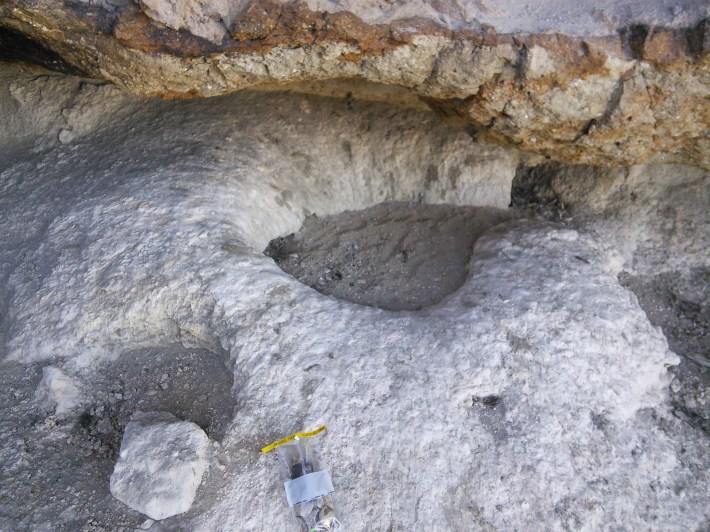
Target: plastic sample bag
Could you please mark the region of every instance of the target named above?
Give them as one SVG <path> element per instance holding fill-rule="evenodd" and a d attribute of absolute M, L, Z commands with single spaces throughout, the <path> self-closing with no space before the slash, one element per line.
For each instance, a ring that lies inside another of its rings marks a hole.
<path fill-rule="evenodd" d="M 262 452 L 266 453 L 276 450 L 280 462 L 287 500 L 302 532 L 318 532 L 345 531 L 336 517 L 333 496 L 334 488 L 329 474 L 317 450 L 315 437 L 325 431 L 327 427 L 323 426 L 314 431 L 305 433 L 296 433 L 263 448 Z"/>

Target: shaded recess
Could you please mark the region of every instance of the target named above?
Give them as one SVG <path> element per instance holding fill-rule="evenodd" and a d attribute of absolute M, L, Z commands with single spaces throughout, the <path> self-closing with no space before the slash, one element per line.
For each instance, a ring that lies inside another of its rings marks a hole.
<path fill-rule="evenodd" d="M 152 348 L 132 351 L 123 355 L 115 362 L 104 367 L 97 387 L 96 402 L 81 415 L 79 425 L 100 440 L 113 446 L 107 452 L 116 455 L 124 427 L 135 411 L 167 411 L 180 419 L 196 423 L 213 439 L 221 439 L 233 414 L 233 403 L 231 396 L 233 377 L 226 365 L 226 356 L 204 349 L 187 349 L 177 346 L 172 348 Z M 118 431 L 112 435 L 112 427 Z"/>
<path fill-rule="evenodd" d="M 707 397 L 710 386 L 710 268 L 697 268 L 692 270 L 663 273 L 655 276 L 634 276 L 623 273 L 620 278 L 622 284 L 634 292 L 652 324 L 662 328 L 671 349 L 682 357 L 680 365 L 675 370 L 675 379 L 671 387 L 671 394 L 676 411 L 687 418 L 690 422 L 710 434 L 710 402 Z"/>
<path fill-rule="evenodd" d="M 14 63 L 18 62 L 36 65 L 58 72 L 71 75 L 81 75 L 83 72 L 75 66 L 67 62 L 58 54 L 35 41 L 15 31 L 0 26 L 0 62 Z"/>
<path fill-rule="evenodd" d="M 264 251 L 285 271 L 300 281 L 324 294 L 355 303 L 391 310 L 418 310 L 437 303 L 461 286 L 465 281 L 474 243 L 486 229 L 517 217 L 515 211 L 491 208 L 392 202 L 357 211 L 350 211 L 327 217 L 308 216 L 298 233 L 273 239 Z"/>

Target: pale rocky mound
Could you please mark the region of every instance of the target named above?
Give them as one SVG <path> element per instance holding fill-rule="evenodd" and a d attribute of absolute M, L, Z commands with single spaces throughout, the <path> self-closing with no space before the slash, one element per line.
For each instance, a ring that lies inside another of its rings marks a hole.
<path fill-rule="evenodd" d="M 689 163 L 709 167 L 707 130 L 710 120 L 708 77 L 710 70 L 710 8 L 705 0 L 604 2 L 548 0 L 526 2 L 450 1 L 367 2 L 222 0 L 218 2 L 153 0 L 116 0 L 65 2 L 61 0 L 9 0 L 0 4 L 0 38 L 6 58 L 26 57 L 60 69 L 75 68 L 95 78 L 107 79 L 136 94 L 180 98 L 211 96 L 260 85 L 358 79 L 398 87 L 396 99 L 420 98 L 441 116 L 478 139 L 499 143 L 560 161 L 608 166 L 637 164 L 645 161 Z M 18 32 L 30 40 L 18 45 Z"/>

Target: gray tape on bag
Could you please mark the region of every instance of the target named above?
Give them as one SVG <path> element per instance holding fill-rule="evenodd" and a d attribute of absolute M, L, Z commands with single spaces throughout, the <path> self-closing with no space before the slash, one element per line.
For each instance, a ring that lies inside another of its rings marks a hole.
<path fill-rule="evenodd" d="M 284 483 L 289 506 L 292 507 L 297 504 L 303 503 L 334 492 L 334 488 L 329 474 L 327 470 L 323 470 L 308 474 Z"/>

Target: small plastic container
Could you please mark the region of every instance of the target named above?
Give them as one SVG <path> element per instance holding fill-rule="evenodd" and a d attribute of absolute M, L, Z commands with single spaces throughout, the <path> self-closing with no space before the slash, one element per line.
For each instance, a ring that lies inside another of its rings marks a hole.
<path fill-rule="evenodd" d="M 263 452 L 268 452 L 275 449 L 279 459 L 288 503 L 302 532 L 328 532 L 335 531 L 344 532 L 344 528 L 336 517 L 333 494 L 334 488 L 328 471 L 316 447 L 314 437 L 323 432 L 326 427 L 310 433 L 297 433 L 264 448 Z"/>

